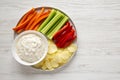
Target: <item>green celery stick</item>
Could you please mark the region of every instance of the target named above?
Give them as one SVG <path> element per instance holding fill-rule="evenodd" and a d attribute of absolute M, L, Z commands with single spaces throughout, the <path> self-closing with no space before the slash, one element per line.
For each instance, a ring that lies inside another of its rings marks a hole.
<path fill-rule="evenodd" d="M 54 35 L 65 23 L 68 19 L 68 17 L 66 15 L 59 24 L 46 36 L 50 39 L 52 39 Z"/>
<path fill-rule="evenodd" d="M 54 9 L 52 9 L 49 15 L 45 21 L 41 24 L 37 31 L 39 31 L 40 32 L 47 24 L 55 15 L 56 14 L 56 10 Z"/>
<path fill-rule="evenodd" d="M 53 27 L 49 29 L 49 31 L 45 34 L 47 35 L 59 24 L 62 20 L 64 16 L 64 14 L 56 23 Z"/>
<path fill-rule="evenodd" d="M 46 34 L 49 29 L 52 28 L 53 24 L 54 26 L 56 22 L 62 17 L 62 13 L 58 11 L 57 10 L 56 14 L 50 21 L 41 31 L 43 34 Z"/>

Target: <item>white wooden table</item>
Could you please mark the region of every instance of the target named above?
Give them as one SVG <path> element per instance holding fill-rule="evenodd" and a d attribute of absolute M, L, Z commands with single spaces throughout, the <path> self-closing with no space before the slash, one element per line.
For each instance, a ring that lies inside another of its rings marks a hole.
<path fill-rule="evenodd" d="M 80 80 L 120 80 L 120 0 L 0 0 L 0 80 L 75 80 L 73 79 Z M 66 66 L 63 70 L 49 73 L 44 73 L 38 70 L 34 69 L 30 67 L 26 67 L 19 64 L 13 59 L 11 51 L 11 47 L 13 39 L 13 33 L 12 29 L 17 23 L 21 16 L 27 11 L 33 7 L 38 7 L 40 6 L 48 6 L 55 7 L 62 10 L 70 16 L 74 22 L 76 26 L 78 35 L 78 42 L 79 46 L 76 55 L 69 65 Z"/>

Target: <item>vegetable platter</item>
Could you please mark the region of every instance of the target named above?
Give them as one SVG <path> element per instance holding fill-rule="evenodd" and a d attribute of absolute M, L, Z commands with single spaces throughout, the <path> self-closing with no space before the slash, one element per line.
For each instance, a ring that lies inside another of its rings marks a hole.
<path fill-rule="evenodd" d="M 75 26 L 73 22 L 67 14 L 66 14 L 62 11 L 58 9 L 51 7 L 40 7 L 36 8 L 33 8 L 31 9 L 23 15 L 23 16 L 19 21 L 17 25 L 13 28 L 14 34 L 15 37 L 23 32 L 28 30 L 32 30 L 37 31 L 41 33 L 47 38 L 48 42 L 48 50 L 47 55 L 43 61 L 37 64 L 32 66 L 34 68 L 39 69 L 45 71 L 52 71 L 58 69 L 62 67 L 66 64 L 70 62 L 70 61 L 73 57 L 75 54 L 77 50 L 77 34 Z"/>

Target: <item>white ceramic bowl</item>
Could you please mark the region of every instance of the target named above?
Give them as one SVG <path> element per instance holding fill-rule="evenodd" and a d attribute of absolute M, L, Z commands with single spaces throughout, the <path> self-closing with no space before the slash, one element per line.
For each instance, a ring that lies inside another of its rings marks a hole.
<path fill-rule="evenodd" d="M 16 61 L 23 65 L 30 66 L 34 65 L 40 62 L 44 59 L 47 54 L 48 48 L 48 42 L 46 37 L 41 33 L 36 31 L 30 30 L 26 31 L 25 31 L 16 36 L 16 37 L 13 43 L 12 48 L 13 57 L 14 57 Z M 24 61 L 21 59 L 20 58 L 17 53 L 16 50 L 16 46 L 15 46 L 17 41 L 20 40 L 18 39 L 24 35 L 26 35 L 27 34 L 35 34 L 41 37 L 42 41 L 43 42 L 44 42 L 45 47 L 46 47 L 42 57 L 37 61 L 32 63 L 31 63 Z"/>

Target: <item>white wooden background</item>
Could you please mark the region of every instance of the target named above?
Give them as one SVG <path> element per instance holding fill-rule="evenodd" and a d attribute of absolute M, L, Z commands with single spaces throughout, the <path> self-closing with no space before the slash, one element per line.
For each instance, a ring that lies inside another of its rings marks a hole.
<path fill-rule="evenodd" d="M 0 0 L 0 80 L 74 80 L 72 79 L 81 80 L 120 80 L 120 0 Z M 38 70 L 34 69 L 30 67 L 26 67 L 19 64 L 13 59 L 11 51 L 11 47 L 13 39 L 13 31 L 10 29 L 15 26 L 22 15 L 27 11 L 33 7 L 38 7 L 40 6 L 51 6 L 60 9 L 66 13 L 71 17 L 75 24 L 77 29 L 78 37 L 78 42 L 79 46 L 76 55 L 69 65 L 68 65 L 60 71 L 61 70 L 55 71 L 57 72 L 44 73 Z"/>

